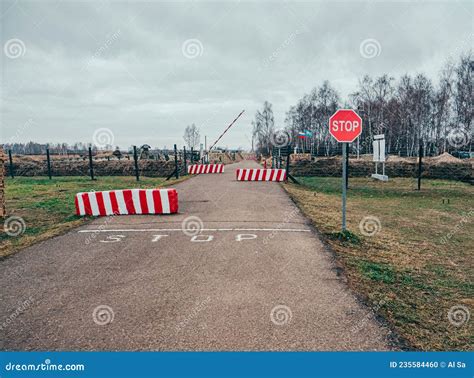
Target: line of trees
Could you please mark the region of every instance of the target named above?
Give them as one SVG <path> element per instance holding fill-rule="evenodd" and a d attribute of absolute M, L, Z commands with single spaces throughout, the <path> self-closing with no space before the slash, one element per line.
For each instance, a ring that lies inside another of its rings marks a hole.
<path fill-rule="evenodd" d="M 91 145 L 92 151 L 97 152 L 99 149 L 95 146 L 87 143 L 77 142 L 72 144 L 64 143 L 46 143 L 29 142 L 25 143 L 7 143 L 2 146 L 5 151 L 10 150 L 15 154 L 30 155 L 34 155 L 45 154 L 48 147 L 51 153 L 60 155 L 77 154 L 83 153 L 88 150 Z M 113 150 L 113 146 L 108 146 L 102 149 L 109 150 Z"/>
<path fill-rule="evenodd" d="M 93 152 L 105 151 L 120 150 L 119 146 L 114 147 L 110 145 L 101 146 L 99 147 L 91 143 L 76 142 L 71 144 L 67 143 L 39 143 L 30 141 L 26 143 L 7 143 L 3 144 L 3 149 L 6 151 L 11 150 L 13 154 L 28 155 L 36 155 L 45 154 L 47 149 L 49 148 L 51 154 L 63 155 L 74 154 L 81 154 L 88 150 L 89 146 L 90 146 Z M 200 132 L 198 127 L 194 124 L 186 126 L 183 138 L 189 150 L 192 146 L 195 149 L 199 148 L 200 140 Z M 129 151 L 133 151 L 133 145 L 127 150 Z M 163 150 L 167 150 L 166 145 Z"/>
<path fill-rule="evenodd" d="M 385 133 L 387 153 L 405 156 L 417 155 L 419 142 L 423 143 L 426 153 L 434 155 L 459 149 L 471 151 L 473 147 L 473 127 L 472 120 L 474 113 L 473 103 L 474 97 L 473 82 L 474 61 L 472 51 L 461 56 L 456 63 L 447 63 L 441 71 L 436 85 L 422 73 L 415 76 L 406 74 L 397 80 L 387 74 L 373 78 L 367 75 L 360 79 L 357 90 L 349 95 L 348 100 L 343 102 L 337 90 L 327 80 L 304 96 L 287 111 L 284 130 L 294 142 L 298 133 L 307 130 L 312 132 L 313 136 L 308 146 L 316 155 L 331 155 L 338 152 L 338 143 L 329 135 L 328 124 L 330 116 L 339 108 L 354 108 L 363 119 L 364 128 L 358 144 L 354 142 L 351 147 L 354 153 L 359 147 L 361 153 L 371 153 L 373 135 Z M 257 151 L 268 155 L 274 143 L 275 127 L 271 104 L 266 101 L 262 111 L 257 111 L 253 125 L 253 135 Z"/>
<path fill-rule="evenodd" d="M 133 153 L 133 144 L 127 148 L 120 148 L 119 146 L 105 145 L 99 147 L 91 143 L 76 142 L 71 144 L 67 143 L 46 143 L 28 142 L 26 143 L 7 143 L 3 144 L 4 151 L 11 150 L 13 154 L 20 155 L 42 155 L 46 154 L 46 150 L 49 149 L 50 154 L 67 156 L 70 155 L 81 155 L 87 153 L 90 146 L 92 151 L 95 154 L 103 152 L 119 151 L 124 152 Z M 138 151 L 151 150 L 151 146 L 145 145 L 137 145 Z M 169 151 L 165 145 L 163 148 L 154 148 L 153 151 Z"/>

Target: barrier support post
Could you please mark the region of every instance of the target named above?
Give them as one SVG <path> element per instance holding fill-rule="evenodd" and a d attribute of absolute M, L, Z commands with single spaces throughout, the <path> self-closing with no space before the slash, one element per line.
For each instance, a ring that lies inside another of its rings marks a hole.
<path fill-rule="evenodd" d="M 194 156 L 194 151 L 193 147 L 191 147 L 191 152 L 190 163 L 192 166 L 193 162 Z"/>
<path fill-rule="evenodd" d="M 136 181 L 139 181 L 139 173 L 138 162 L 137 147 L 135 146 L 133 146 L 133 153 L 134 163 L 135 171 Z"/>
<path fill-rule="evenodd" d="M 290 167 L 290 163 L 291 147 L 289 144 L 287 147 L 287 152 L 286 171 L 286 182 L 288 182 L 288 178 L 292 180 L 293 183 L 298 184 L 300 183 L 289 173 Z"/>
<path fill-rule="evenodd" d="M 46 150 L 47 164 L 48 176 L 51 181 L 52 178 L 51 169 L 50 152 L 48 147 Z"/>
<path fill-rule="evenodd" d="M 92 148 L 90 147 L 88 148 L 89 160 L 89 168 L 90 172 L 91 180 L 95 180 L 94 175 L 93 165 L 92 152 Z"/>

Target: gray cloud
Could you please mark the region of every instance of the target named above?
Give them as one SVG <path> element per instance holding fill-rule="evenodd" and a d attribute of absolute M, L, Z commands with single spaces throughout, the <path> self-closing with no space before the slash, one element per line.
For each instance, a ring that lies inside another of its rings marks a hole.
<path fill-rule="evenodd" d="M 146 142 L 154 146 L 181 144 L 184 127 L 194 121 L 211 140 L 244 108 L 245 114 L 221 145 L 249 147 L 252 115 L 265 99 L 273 103 L 277 127 L 282 127 L 287 109 L 313 87 L 328 79 L 345 96 L 356 88 L 357 80 L 365 74 L 377 75 L 387 73 L 397 77 L 402 74 L 423 72 L 435 79 L 439 70 L 449 57 L 455 57 L 472 46 L 473 2 L 334 2 L 154 2 L 74 1 L 52 2 L 3 1 L 1 10 L 2 46 L 15 37 L 24 42 L 26 50 L 23 56 L 13 60 L 2 53 L 2 140 L 28 141 L 91 141 L 94 130 L 100 127 L 113 129 L 116 143 L 123 147 Z M 380 54 L 369 60 L 360 55 L 360 43 L 367 39 L 375 39 L 381 46 Z M 188 39 L 198 39 L 202 44 L 202 54 L 191 60 L 182 54 L 182 45 Z M 28 122 L 28 132 L 17 132 Z"/>

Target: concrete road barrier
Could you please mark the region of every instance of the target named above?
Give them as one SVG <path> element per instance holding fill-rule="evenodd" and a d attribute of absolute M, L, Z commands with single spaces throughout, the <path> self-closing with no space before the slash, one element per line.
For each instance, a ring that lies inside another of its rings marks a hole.
<path fill-rule="evenodd" d="M 236 169 L 236 180 L 239 181 L 282 181 L 286 180 L 286 169 L 260 169 Z"/>
<path fill-rule="evenodd" d="M 154 214 L 170 214 L 178 212 L 178 195 L 176 189 L 130 189 L 126 190 L 102 191 L 77 193 L 75 198 L 76 214 L 81 216 L 86 215 L 100 216 L 115 215 Z"/>
<path fill-rule="evenodd" d="M 191 174 L 197 174 L 218 173 L 223 173 L 224 171 L 224 164 L 207 164 L 203 165 L 192 165 L 188 166 L 188 173 Z"/>

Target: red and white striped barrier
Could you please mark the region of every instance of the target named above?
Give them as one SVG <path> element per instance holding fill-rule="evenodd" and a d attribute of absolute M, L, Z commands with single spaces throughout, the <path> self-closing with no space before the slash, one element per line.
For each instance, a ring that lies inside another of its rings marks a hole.
<path fill-rule="evenodd" d="M 176 189 L 131 189 L 127 190 L 102 191 L 77 193 L 75 198 L 76 214 L 81 216 L 86 215 L 100 216 L 113 215 L 153 214 L 169 214 L 178 212 L 178 195 Z"/>
<path fill-rule="evenodd" d="M 205 164 L 201 165 L 192 165 L 188 166 L 188 173 L 191 174 L 197 174 L 218 173 L 223 173 L 224 171 L 224 164 Z"/>
<path fill-rule="evenodd" d="M 237 181 L 282 181 L 286 180 L 286 169 L 261 169 L 236 169 L 236 177 Z"/>

